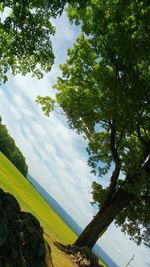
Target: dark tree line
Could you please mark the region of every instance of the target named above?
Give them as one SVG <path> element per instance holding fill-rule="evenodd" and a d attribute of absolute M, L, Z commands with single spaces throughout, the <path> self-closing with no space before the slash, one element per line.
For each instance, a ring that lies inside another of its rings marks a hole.
<path fill-rule="evenodd" d="M 19 149 L 16 145 L 14 139 L 10 136 L 8 131 L 5 125 L 3 123 L 2 125 L 2 120 L 0 116 L 0 152 L 2 152 L 16 167 L 24 176 L 26 176 L 28 172 L 28 167 L 26 163 L 25 159 L 23 155 Z"/>

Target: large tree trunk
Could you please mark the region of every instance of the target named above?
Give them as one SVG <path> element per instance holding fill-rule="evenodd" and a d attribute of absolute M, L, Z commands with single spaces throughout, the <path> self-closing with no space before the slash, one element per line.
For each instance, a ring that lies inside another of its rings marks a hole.
<path fill-rule="evenodd" d="M 127 192 L 122 189 L 120 189 L 116 194 L 110 204 L 101 211 L 99 211 L 95 217 L 93 219 L 86 227 L 75 242 L 74 245 L 79 246 L 77 247 L 88 246 L 91 250 L 96 243 L 98 239 L 109 225 L 110 225 L 115 218 L 120 212 L 123 208 L 127 206 L 130 201 L 132 200 L 133 196 Z"/>

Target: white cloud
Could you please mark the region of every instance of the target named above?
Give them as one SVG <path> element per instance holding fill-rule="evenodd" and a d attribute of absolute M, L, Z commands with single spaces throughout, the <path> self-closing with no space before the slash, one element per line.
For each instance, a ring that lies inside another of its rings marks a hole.
<path fill-rule="evenodd" d="M 11 12 L 11 8 L 5 7 L 3 11 L 0 15 L 1 22 L 3 23 L 4 21 L 10 13 Z"/>

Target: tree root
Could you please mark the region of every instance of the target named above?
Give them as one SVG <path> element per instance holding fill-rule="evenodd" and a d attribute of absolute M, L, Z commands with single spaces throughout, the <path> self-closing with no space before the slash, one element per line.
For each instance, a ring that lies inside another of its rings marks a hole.
<path fill-rule="evenodd" d="M 98 259 L 96 255 L 87 247 L 86 246 L 82 247 L 81 248 L 76 246 L 72 245 L 69 244 L 65 245 L 57 241 L 55 241 L 54 244 L 58 249 L 67 254 L 71 255 L 72 259 L 73 262 L 77 264 L 78 264 L 79 267 L 103 267 L 103 265 L 101 265 L 98 263 Z"/>

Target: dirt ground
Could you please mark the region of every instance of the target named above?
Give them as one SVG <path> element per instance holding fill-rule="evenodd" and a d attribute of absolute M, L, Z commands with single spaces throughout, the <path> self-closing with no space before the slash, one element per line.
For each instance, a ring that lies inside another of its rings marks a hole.
<path fill-rule="evenodd" d="M 58 249 L 54 243 L 56 241 L 54 240 L 49 236 L 45 234 L 44 237 L 46 241 L 50 247 L 50 250 L 47 245 L 47 259 L 48 267 L 78 267 L 78 265 L 77 264 L 73 262 L 73 257 L 70 255 L 68 255 Z"/>

